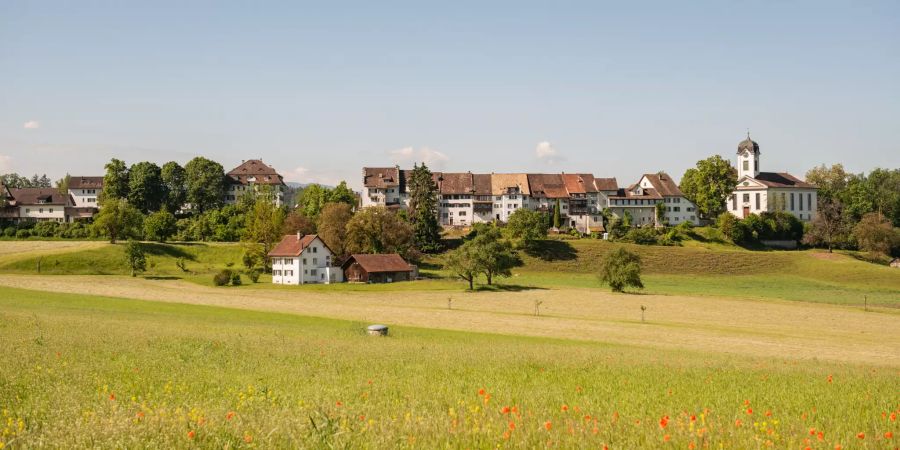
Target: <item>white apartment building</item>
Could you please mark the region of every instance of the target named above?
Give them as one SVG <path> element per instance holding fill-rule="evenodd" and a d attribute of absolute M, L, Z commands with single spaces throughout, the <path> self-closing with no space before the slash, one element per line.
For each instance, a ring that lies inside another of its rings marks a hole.
<path fill-rule="evenodd" d="M 699 225 L 699 220 L 695 205 L 684 197 L 682 193 L 671 177 L 663 171 L 655 174 L 644 174 L 638 182 L 624 189 L 620 189 L 616 195 L 609 197 L 609 207 L 613 215 L 617 217 L 624 217 L 626 210 L 631 217 L 633 226 L 651 225 L 656 226 L 666 224 L 673 226 L 688 222 L 694 225 Z M 657 204 L 663 204 L 662 224 L 657 219 Z"/>
<path fill-rule="evenodd" d="M 317 235 L 286 235 L 268 254 L 272 264 L 272 282 L 276 284 L 297 285 L 315 283 L 329 284 L 343 281 L 343 273 L 340 267 L 334 266 L 334 254 Z"/>
<path fill-rule="evenodd" d="M 47 221 L 64 222 L 71 221 L 66 213 L 67 207 L 71 205 L 71 198 L 66 194 L 61 194 L 57 188 L 22 188 L 18 189 L 9 189 L 3 216 L 9 220 L 17 222 L 38 222 Z"/>
<path fill-rule="evenodd" d="M 739 143 L 737 153 L 737 162 L 738 182 L 735 191 L 726 203 L 727 211 L 740 218 L 744 218 L 751 214 L 757 214 L 768 211 L 788 211 L 802 221 L 811 221 L 815 216 L 817 209 L 817 187 L 799 179 L 786 172 L 760 172 L 759 144 L 751 140 L 748 133 L 747 138 Z"/>
<path fill-rule="evenodd" d="M 104 176 L 69 176 L 68 193 L 72 200 L 72 206 L 82 208 L 99 208 L 99 196 L 103 188 Z"/>

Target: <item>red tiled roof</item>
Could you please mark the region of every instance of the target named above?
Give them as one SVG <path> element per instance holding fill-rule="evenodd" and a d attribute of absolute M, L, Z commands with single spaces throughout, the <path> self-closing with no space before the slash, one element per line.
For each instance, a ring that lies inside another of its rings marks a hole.
<path fill-rule="evenodd" d="M 683 196 L 683 194 L 670 176 L 664 172 L 660 172 L 656 174 L 643 174 L 651 183 L 656 190 L 663 196 Z"/>
<path fill-rule="evenodd" d="M 651 188 L 642 188 L 643 195 L 635 195 L 632 191 L 635 186 L 635 184 L 625 189 L 618 189 L 616 194 L 609 197 L 609 198 L 614 199 L 661 199 L 663 198 L 655 189 Z"/>
<path fill-rule="evenodd" d="M 753 179 L 769 187 L 788 188 L 816 188 L 816 186 L 801 180 L 788 173 L 761 172 Z"/>
<path fill-rule="evenodd" d="M 618 186 L 616 178 L 594 178 L 594 182 L 595 186 L 598 191 L 618 191 Z"/>
<path fill-rule="evenodd" d="M 68 187 L 70 189 L 102 189 L 104 178 L 103 176 L 70 176 Z"/>
<path fill-rule="evenodd" d="M 347 268 L 354 262 L 358 263 L 367 273 L 390 272 L 408 272 L 413 270 L 409 265 L 399 254 L 353 254 L 343 263 L 342 268 Z"/>
<path fill-rule="evenodd" d="M 285 256 L 299 256 L 305 248 L 309 246 L 319 236 L 315 235 L 304 235 L 298 239 L 297 234 L 292 234 L 290 235 L 285 235 L 281 241 L 268 253 L 268 256 L 276 257 Z"/>
<path fill-rule="evenodd" d="M 57 188 L 20 188 L 10 190 L 10 193 L 14 200 L 15 205 L 37 205 L 41 204 L 52 205 L 64 205 L 68 204 L 69 198 L 68 194 L 60 194 Z"/>
<path fill-rule="evenodd" d="M 562 178 L 565 184 L 565 186 L 569 194 L 580 194 L 598 192 L 594 182 L 594 178 L 592 174 L 562 174 Z"/>
<path fill-rule="evenodd" d="M 530 188 L 531 195 L 538 198 L 542 197 L 551 198 L 568 198 L 569 194 L 563 181 L 561 174 L 528 174 L 527 177 Z"/>
<path fill-rule="evenodd" d="M 277 173 L 275 169 L 267 165 L 262 160 L 252 159 L 243 162 L 238 166 L 227 173 L 226 178 L 231 184 L 248 184 L 253 183 L 257 184 L 278 185 L 285 185 L 281 175 Z"/>
<path fill-rule="evenodd" d="M 371 188 L 400 187 L 401 182 L 401 171 L 396 167 L 377 168 L 365 167 L 363 170 L 363 186 Z"/>
<path fill-rule="evenodd" d="M 470 173 L 445 173 L 440 174 L 438 181 L 439 191 L 442 194 L 472 194 L 474 190 L 473 175 Z"/>
<path fill-rule="evenodd" d="M 473 174 L 473 184 L 475 195 L 488 195 L 488 196 L 492 194 L 492 179 L 491 174 Z"/>

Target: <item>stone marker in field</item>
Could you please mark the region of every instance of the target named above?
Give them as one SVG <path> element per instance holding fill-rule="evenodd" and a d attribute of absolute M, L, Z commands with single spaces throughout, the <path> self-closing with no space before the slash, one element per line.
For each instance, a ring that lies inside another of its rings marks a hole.
<path fill-rule="evenodd" d="M 367 327 L 367 332 L 369 335 L 380 336 L 386 336 L 388 333 L 388 326 L 379 324 L 374 324 Z"/>

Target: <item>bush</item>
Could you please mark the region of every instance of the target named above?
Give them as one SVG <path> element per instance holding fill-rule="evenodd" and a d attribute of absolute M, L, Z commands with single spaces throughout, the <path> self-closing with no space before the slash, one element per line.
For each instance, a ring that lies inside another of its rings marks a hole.
<path fill-rule="evenodd" d="M 258 283 L 259 278 L 261 274 L 261 270 L 257 268 L 253 268 L 253 269 L 248 270 L 247 274 L 252 283 Z"/>
<path fill-rule="evenodd" d="M 59 229 L 59 223 L 50 221 L 46 221 L 44 222 L 40 222 L 35 225 L 31 232 L 33 236 L 44 237 L 55 237 Z"/>
<path fill-rule="evenodd" d="M 652 227 L 643 227 L 639 228 L 633 228 L 628 231 L 622 239 L 622 240 L 641 245 L 654 245 L 658 243 L 656 230 Z"/>
<path fill-rule="evenodd" d="M 235 286 L 239 286 L 242 284 L 242 280 L 240 274 L 236 272 L 233 272 L 231 276 L 231 284 Z"/>
<path fill-rule="evenodd" d="M 641 264 L 641 260 L 639 256 L 620 247 L 605 256 L 602 262 L 600 273 L 601 282 L 608 284 L 613 292 L 622 292 L 624 288 L 630 286 L 640 288 L 644 288 L 640 278 Z"/>
<path fill-rule="evenodd" d="M 229 269 L 224 269 L 216 274 L 213 278 L 213 282 L 215 286 L 225 286 L 231 281 L 232 277 L 232 273 Z"/>
<path fill-rule="evenodd" d="M 27 229 L 21 229 L 16 232 L 16 235 L 15 235 L 17 239 L 26 239 L 30 237 L 31 235 L 31 231 Z"/>
<path fill-rule="evenodd" d="M 12 226 L 8 227 L 6 227 L 3 232 L 4 236 L 9 237 L 15 237 L 16 233 L 16 228 Z"/>

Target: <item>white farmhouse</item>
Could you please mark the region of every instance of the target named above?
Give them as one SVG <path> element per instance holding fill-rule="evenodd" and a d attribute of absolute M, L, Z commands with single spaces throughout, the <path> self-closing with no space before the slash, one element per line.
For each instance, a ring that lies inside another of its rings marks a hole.
<path fill-rule="evenodd" d="M 297 235 L 286 235 L 268 254 L 272 264 L 272 283 L 278 284 L 296 285 L 300 284 L 319 283 L 327 284 L 343 281 L 343 274 L 341 268 L 334 266 L 334 254 L 317 235 Z"/>
<path fill-rule="evenodd" d="M 617 195 L 609 197 L 609 207 L 614 216 L 623 217 L 626 211 L 632 218 L 632 226 L 653 225 L 662 225 L 657 219 L 657 204 L 661 204 L 663 222 L 673 226 L 688 222 L 694 225 L 700 224 L 695 205 L 686 198 L 670 176 L 664 172 L 659 172 L 655 174 L 644 174 L 638 182 L 624 189 L 620 189 Z"/>
<path fill-rule="evenodd" d="M 99 210 L 99 194 L 102 192 L 104 176 L 69 176 L 68 193 L 70 198 L 71 206 L 66 208 L 67 220 L 72 221 L 80 219 L 91 219 Z"/>
<path fill-rule="evenodd" d="M 796 216 L 802 221 L 811 221 L 815 216 L 817 208 L 817 190 L 816 186 L 801 180 L 786 172 L 760 172 L 759 144 L 750 139 L 749 134 L 747 138 L 738 144 L 737 159 L 738 180 L 736 189 L 727 202 L 727 211 L 740 218 L 744 218 L 751 214 L 757 214 L 767 211 L 786 211 Z"/>
<path fill-rule="evenodd" d="M 7 206 L 14 214 L 13 220 L 19 222 L 39 222 L 46 221 L 65 222 L 70 221 L 66 213 L 67 207 L 71 205 L 69 194 L 61 194 L 57 188 L 22 188 L 9 190 L 11 200 L 7 201 Z"/>

